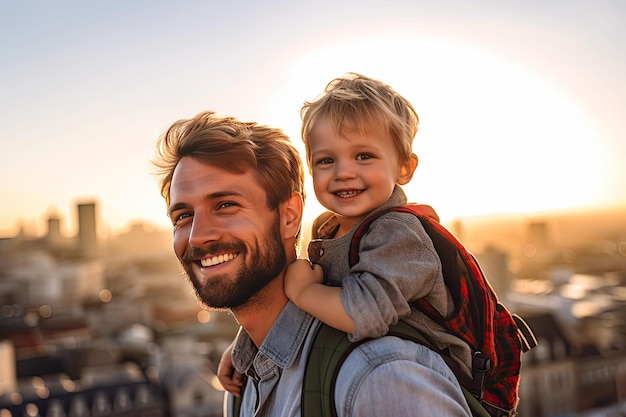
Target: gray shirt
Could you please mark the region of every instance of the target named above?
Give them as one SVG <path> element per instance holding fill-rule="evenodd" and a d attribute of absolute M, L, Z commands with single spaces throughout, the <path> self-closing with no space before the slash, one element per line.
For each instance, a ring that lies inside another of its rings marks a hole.
<path fill-rule="evenodd" d="M 322 224 L 316 233 L 320 236 L 329 238 L 311 240 L 308 250 L 309 260 L 323 267 L 326 284 L 343 286 L 342 295 L 343 306 L 355 323 L 355 331 L 347 336 L 353 341 L 386 335 L 390 325 L 400 320 L 404 320 L 434 341 L 440 350 L 449 349 L 451 354 L 465 369 L 469 376 L 471 367 L 471 351 L 468 345 L 409 304 L 413 300 L 424 298 L 444 316 L 454 311 L 454 304 L 443 280 L 441 263 L 431 240 L 417 217 L 410 213 L 390 212 L 381 216 L 371 223 L 361 240 L 359 250 L 359 262 L 350 268 L 348 255 L 351 242 L 358 225 L 345 235 L 336 239 L 332 238 L 338 224 L 336 218 L 331 217 Z M 389 200 L 376 211 L 406 204 L 407 200 L 401 188 L 396 186 Z"/>

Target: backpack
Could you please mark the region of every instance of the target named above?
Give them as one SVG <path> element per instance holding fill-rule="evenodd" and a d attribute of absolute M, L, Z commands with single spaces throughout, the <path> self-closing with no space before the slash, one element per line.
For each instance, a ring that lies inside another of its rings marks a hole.
<path fill-rule="evenodd" d="M 390 211 L 408 212 L 417 216 L 433 243 L 441 262 L 444 281 L 455 303 L 455 310 L 449 317 L 442 317 L 432 306 L 422 299 L 414 301 L 413 305 L 433 320 L 461 338 L 471 347 L 473 354 L 473 375 L 469 379 L 459 368 L 456 362 L 444 351 L 438 351 L 433 343 L 416 329 L 401 321 L 390 327 L 389 335 L 395 336 L 425 345 L 441 355 L 458 379 L 474 417 L 514 417 L 516 413 L 522 353 L 536 346 L 537 342 L 530 328 L 519 316 L 512 314 L 501 304 L 473 255 L 469 253 L 456 237 L 441 225 L 435 211 L 428 205 L 409 204 L 380 212 L 366 219 L 357 230 L 352 239 L 349 256 L 351 267 L 358 261 L 359 243 L 371 223 L 379 216 Z M 351 343 L 345 334 L 321 323 L 313 341 L 307 361 L 302 390 L 302 417 L 335 417 L 334 385 L 342 363 L 352 350 L 367 340 Z M 238 417 L 241 399 L 228 394 L 228 416 Z"/>
<path fill-rule="evenodd" d="M 466 342 L 471 347 L 473 355 L 473 376 L 469 380 L 446 352 L 439 352 L 454 372 L 462 387 L 487 409 L 492 416 L 513 416 L 519 399 L 518 394 L 522 354 L 536 346 L 537 342 L 531 330 L 521 317 L 510 313 L 500 302 L 475 258 L 454 235 L 441 225 L 435 212 L 430 206 L 417 204 L 407 204 L 379 212 L 363 221 L 352 238 L 349 257 L 351 267 L 358 262 L 359 243 L 371 223 L 382 214 L 393 211 L 410 213 L 417 216 L 430 238 L 441 261 L 443 278 L 455 304 L 455 311 L 447 317 L 443 317 L 424 299 L 416 300 L 411 304 L 431 319 Z"/>

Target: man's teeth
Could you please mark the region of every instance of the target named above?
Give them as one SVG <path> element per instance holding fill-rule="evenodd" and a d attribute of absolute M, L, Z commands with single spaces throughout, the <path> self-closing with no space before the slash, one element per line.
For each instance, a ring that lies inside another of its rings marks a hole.
<path fill-rule="evenodd" d="M 352 197 L 357 195 L 361 192 L 357 190 L 353 190 L 351 191 L 341 191 L 336 193 L 339 197 L 346 198 Z"/>
<path fill-rule="evenodd" d="M 212 258 L 203 259 L 200 261 L 202 266 L 204 267 L 208 267 L 217 265 L 231 260 L 235 258 L 238 255 L 231 253 L 227 254 L 223 254 L 216 256 L 210 257 Z"/>

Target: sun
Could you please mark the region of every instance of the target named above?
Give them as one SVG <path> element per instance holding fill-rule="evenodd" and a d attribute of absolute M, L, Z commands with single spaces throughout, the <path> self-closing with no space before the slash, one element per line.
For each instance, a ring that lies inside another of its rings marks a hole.
<path fill-rule="evenodd" d="M 600 198 L 606 156 L 591 122 L 573 100 L 545 79 L 517 63 L 485 51 L 456 43 L 412 38 L 389 38 L 357 41 L 311 50 L 293 60 L 291 75 L 276 94 L 269 108 L 292 108 L 288 115 L 268 113 L 266 118 L 278 126 L 283 126 L 303 155 L 304 150 L 299 139 L 299 110 L 304 100 L 314 99 L 331 79 L 348 72 L 357 72 L 386 82 L 413 103 L 420 117 L 420 129 L 414 141 L 414 150 L 421 160 L 413 180 L 404 187 L 410 200 L 434 205 L 443 221 L 462 216 L 549 210 L 588 205 Z M 315 200 L 310 180 L 307 176 L 307 204 L 305 214 L 309 220 L 324 210 Z"/>
<path fill-rule="evenodd" d="M 442 218 L 472 215 L 553 210 L 588 205 L 601 199 L 601 184 L 606 174 L 603 169 L 606 160 L 599 136 L 582 110 L 576 103 L 545 80 L 518 65 L 478 51 L 457 50 L 441 65 L 446 68 L 463 68 L 462 72 L 441 71 L 429 73 L 439 87 L 436 91 L 422 92 L 428 98 L 421 103 L 422 131 L 417 135 L 414 148 L 421 157 L 422 164 L 414 181 L 406 189 L 411 197 L 433 201 L 439 207 Z"/>

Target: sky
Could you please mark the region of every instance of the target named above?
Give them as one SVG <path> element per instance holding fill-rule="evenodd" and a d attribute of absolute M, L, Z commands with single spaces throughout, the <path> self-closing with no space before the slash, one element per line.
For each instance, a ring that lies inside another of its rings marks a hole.
<path fill-rule="evenodd" d="M 47 217 L 58 216 L 65 234 L 76 234 L 76 203 L 96 200 L 104 234 L 124 233 L 132 223 L 141 222 L 150 227 L 170 227 L 151 163 L 157 138 L 176 120 L 190 118 L 204 109 L 284 129 L 303 153 L 300 135 L 300 109 L 304 101 L 314 99 L 330 80 L 347 72 L 357 72 L 388 83 L 415 105 L 421 126 L 413 145 L 420 162 L 413 180 L 404 188 L 410 200 L 433 205 L 443 220 L 464 217 L 626 205 L 626 77 L 626 1 L 540 0 L 510 1 L 361 0 L 300 2 L 281 0 L 248 1 L 134 0 L 113 1 L 41 0 L 0 0 L 0 237 L 13 237 L 21 227 L 27 234 L 45 234 Z M 306 215 L 311 218 L 322 210 L 311 190 L 307 197 Z"/>

